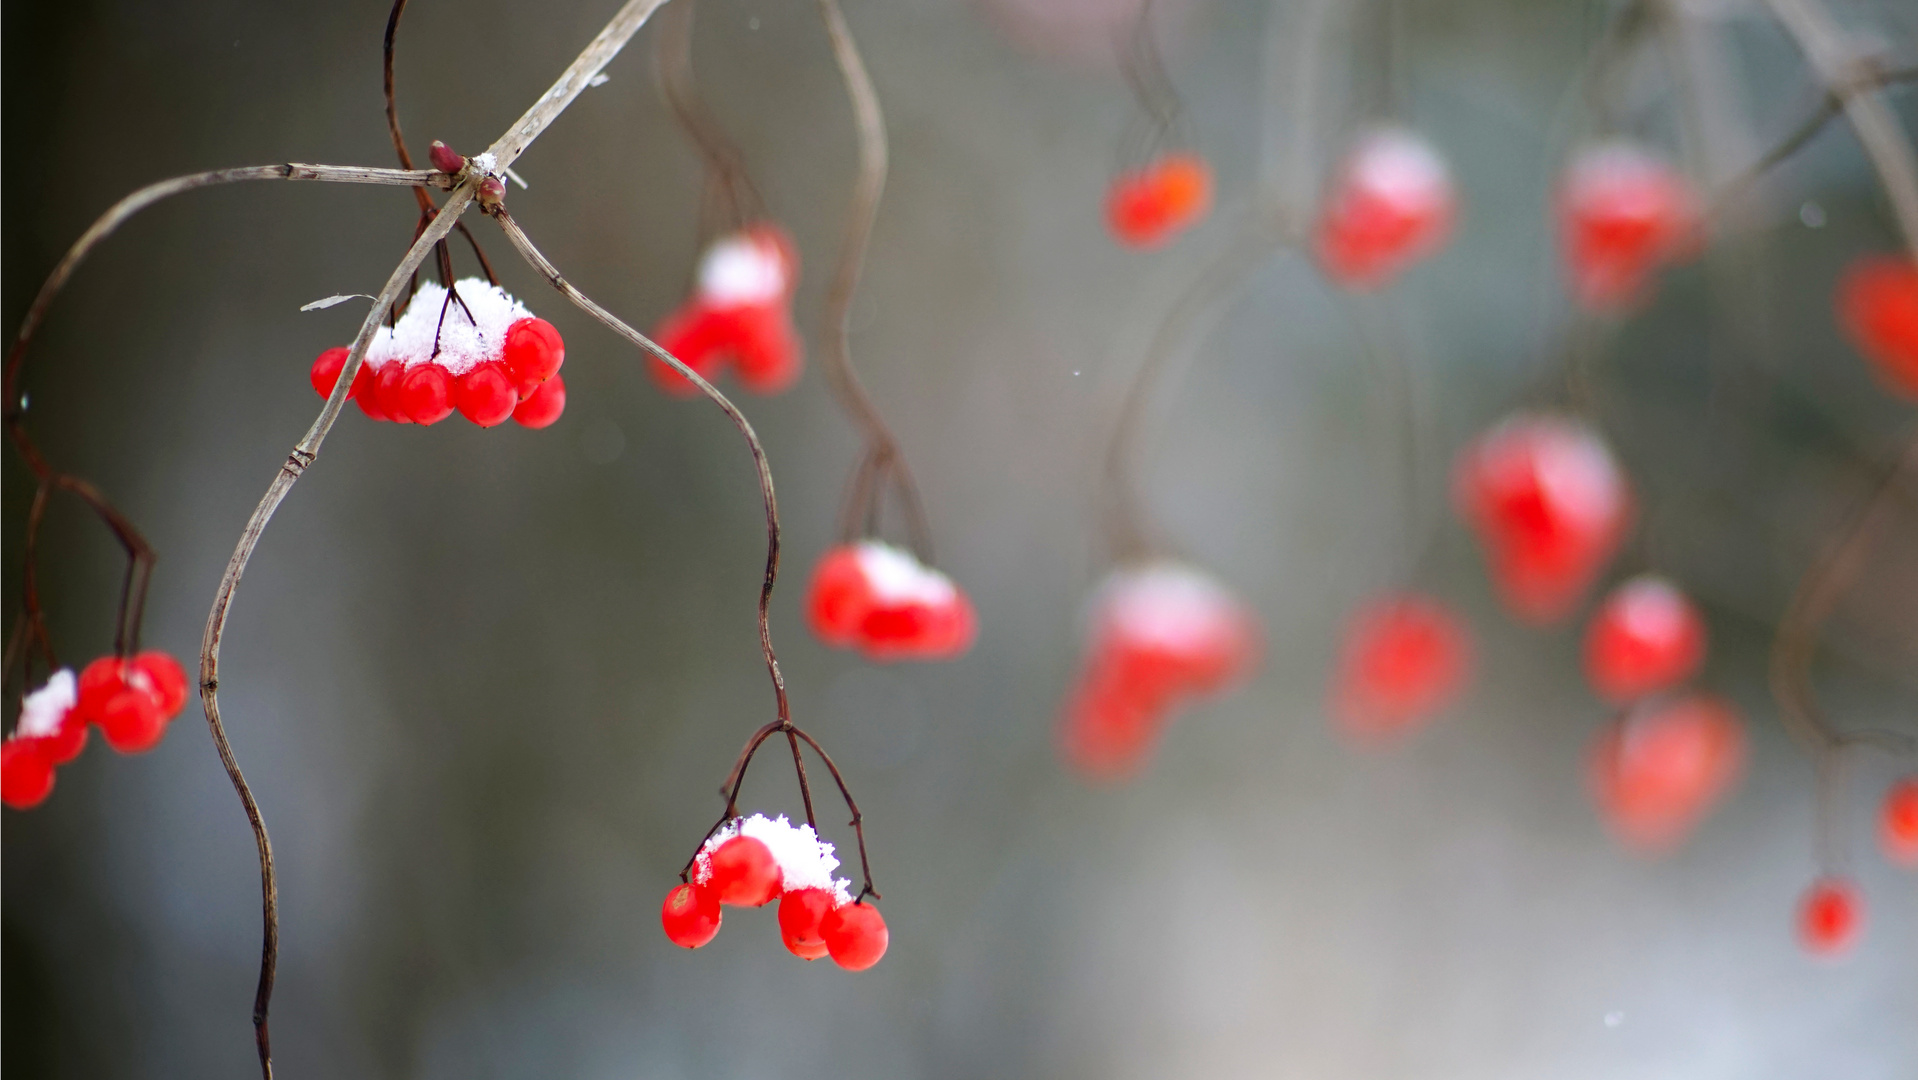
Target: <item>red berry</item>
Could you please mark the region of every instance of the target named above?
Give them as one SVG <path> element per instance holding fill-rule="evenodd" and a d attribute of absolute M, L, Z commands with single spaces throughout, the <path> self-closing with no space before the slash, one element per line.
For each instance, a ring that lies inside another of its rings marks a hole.
<path fill-rule="evenodd" d="M 1674 848 L 1732 786 L 1742 769 L 1745 748 L 1742 726 L 1729 704 L 1710 696 L 1694 695 L 1667 702 L 1642 706 L 1601 730 L 1590 759 L 1590 781 L 1598 806 L 1614 832 L 1627 845 L 1655 853 Z"/>
<path fill-rule="evenodd" d="M 822 933 L 822 921 L 835 909 L 836 899 L 832 892 L 819 888 L 804 888 L 786 892 L 780 899 L 777 916 L 783 943 L 795 955 L 807 960 L 813 960 L 826 956 L 829 950 Z"/>
<path fill-rule="evenodd" d="M 312 385 L 321 398 L 328 397 L 334 388 L 350 352 L 347 347 L 333 347 L 323 351 L 314 362 L 310 376 Z M 358 384 L 357 380 L 349 388 L 349 399 Z"/>
<path fill-rule="evenodd" d="M 753 907 L 760 906 L 778 897 L 781 891 L 782 872 L 770 849 L 761 840 L 746 836 L 733 836 L 720 845 L 708 856 L 710 875 L 703 883 L 713 894 L 719 903 Z"/>
<path fill-rule="evenodd" d="M 129 681 L 136 681 L 135 676 L 143 677 L 153 692 L 162 714 L 169 719 L 177 716 L 184 707 L 189 695 L 189 684 L 184 671 L 178 661 L 164 651 L 150 650 L 135 655 L 130 662 Z"/>
<path fill-rule="evenodd" d="M 1627 704 L 1685 681 L 1697 671 L 1705 656 L 1706 638 L 1704 621 L 1685 595 L 1666 579 L 1653 575 L 1641 575 L 1620 585 L 1606 599 L 1590 623 L 1585 642 L 1584 664 L 1588 679 L 1597 695 L 1615 704 Z"/>
<path fill-rule="evenodd" d="M 369 363 L 363 361 L 353 383 L 352 394 L 363 413 L 371 419 L 378 421 L 384 421 L 389 419 L 387 410 L 379 395 L 378 371 Z M 389 361 L 388 366 L 394 366 L 399 361 Z"/>
<path fill-rule="evenodd" d="M 54 762 L 47 752 L 46 740 L 35 738 L 11 738 L 0 744 L 0 802 L 15 809 L 27 809 L 39 804 L 48 796 L 54 784 Z"/>
<path fill-rule="evenodd" d="M 121 753 L 140 753 L 156 747 L 164 736 L 168 719 L 154 693 L 130 686 L 115 695 L 105 703 L 96 719 L 109 746 Z"/>
<path fill-rule="evenodd" d="M 755 393 L 766 395 L 784 392 L 797 382 L 803 370 L 803 345 L 795 327 L 786 301 L 782 299 L 773 303 L 740 309 L 734 313 L 731 322 L 731 345 L 741 385 Z"/>
<path fill-rule="evenodd" d="M 372 388 L 386 419 L 398 423 L 413 423 L 402 388 L 409 371 L 399 360 L 391 360 L 386 363 L 377 374 Z"/>
<path fill-rule="evenodd" d="M 69 713 L 54 733 L 39 740 L 45 753 L 54 765 L 65 764 L 77 758 L 84 749 L 88 738 L 89 724 L 76 708 Z"/>
<path fill-rule="evenodd" d="M 709 381 L 717 377 L 719 370 L 731 357 L 726 348 L 731 338 L 732 315 L 707 308 L 695 299 L 687 302 L 658 325 L 653 336 L 660 347 Z M 680 396 L 689 396 L 697 392 L 697 388 L 668 364 L 649 356 L 648 369 L 663 389 Z"/>
<path fill-rule="evenodd" d="M 1833 957 L 1848 951 L 1861 931 L 1863 918 L 1862 901 L 1854 884 L 1846 878 L 1824 877 L 1813 882 L 1801 899 L 1797 917 L 1799 942 L 1805 950 L 1819 956 Z"/>
<path fill-rule="evenodd" d="M 860 971 L 870 968 L 882 958 L 889 944 L 889 934 L 884 920 L 876 907 L 862 901 L 840 906 L 828 913 L 821 922 L 820 931 L 832 959 L 842 968 L 851 971 Z"/>
<path fill-rule="evenodd" d="M 842 545 L 828 550 L 817 565 L 808 588 L 806 607 L 809 622 L 815 632 L 825 644 L 847 648 L 856 647 L 865 616 L 872 604 L 872 593 L 856 545 Z"/>
<path fill-rule="evenodd" d="M 661 918 L 665 935 L 675 944 L 689 949 L 701 947 L 711 941 L 719 931 L 722 920 L 722 908 L 708 891 L 689 884 L 682 883 L 671 890 L 662 905 Z"/>
<path fill-rule="evenodd" d="M 1568 275 L 1575 298 L 1590 310 L 1614 310 L 1636 301 L 1659 266 L 1692 253 L 1704 218 L 1699 201 L 1682 174 L 1651 152 L 1631 143 L 1617 142 L 1589 148 L 1576 156 L 1568 167 L 1559 194 L 1562 240 Z"/>
<path fill-rule="evenodd" d="M 1879 380 L 1894 393 L 1918 400 L 1918 265 L 1903 257 L 1868 256 L 1855 261 L 1839 283 L 1836 303 L 1840 325 L 1871 363 Z"/>
<path fill-rule="evenodd" d="M 517 405 L 511 417 L 518 423 L 532 429 L 542 429 L 556 422 L 563 413 L 566 402 L 566 388 L 562 377 L 554 375 L 538 385 L 531 395 Z"/>
<path fill-rule="evenodd" d="M 1918 775 L 1904 777 L 1894 782 L 1886 794 L 1881 811 L 1881 842 L 1886 855 L 1891 861 L 1904 865 L 1918 867 Z"/>
<path fill-rule="evenodd" d="M 1159 157 L 1141 169 L 1125 173 L 1114 179 L 1108 193 L 1106 207 L 1108 225 L 1116 238 L 1127 245 L 1144 248 L 1160 246 L 1180 232 L 1203 220 L 1212 206 L 1212 172 L 1203 158 L 1191 153 L 1174 153 Z"/>
<path fill-rule="evenodd" d="M 1090 779 L 1116 781 L 1136 775 L 1150 757 L 1171 715 L 1173 704 L 1171 696 L 1140 693 L 1126 685 L 1115 664 L 1105 663 L 1086 673 L 1068 699 L 1059 734 L 1059 750 L 1065 762 Z"/>
<path fill-rule="evenodd" d="M 518 403 L 518 397 L 511 379 L 503 365 L 496 362 L 481 363 L 455 380 L 454 402 L 459 412 L 473 423 L 483 427 L 492 427 L 509 419 Z"/>
<path fill-rule="evenodd" d="M 1622 540 L 1630 517 L 1631 496 L 1625 480 L 1602 440 L 1581 422 L 1547 414 L 1519 414 L 1501 423 L 1462 451 L 1454 468 L 1454 496 L 1460 516 L 1478 532 L 1502 600 L 1514 616 L 1532 624 L 1552 624 L 1569 614 Z"/>
<path fill-rule="evenodd" d="M 1352 289 L 1380 286 L 1414 262 L 1435 252 L 1444 242 L 1453 217 L 1454 197 L 1449 174 L 1442 158 L 1420 137 L 1405 130 L 1385 129 L 1362 138 L 1345 159 L 1323 205 L 1317 231 L 1317 250 L 1321 266 L 1333 280 Z"/>
<path fill-rule="evenodd" d="M 453 400 L 453 378 L 446 368 L 436 363 L 429 362 L 406 369 L 398 384 L 398 413 L 418 424 L 431 425 L 451 415 L 454 410 Z"/>
<path fill-rule="evenodd" d="M 540 385 L 558 372 L 564 361 L 564 346 L 560 334 L 551 324 L 541 319 L 528 317 L 516 321 L 507 328 L 502 347 L 502 360 L 521 400 L 528 398 Z"/>
<path fill-rule="evenodd" d="M 1466 683 L 1471 661 L 1471 643 L 1466 627 L 1436 600 L 1414 594 L 1390 595 L 1360 608 L 1349 624 L 1331 695 L 1335 714 L 1346 732 L 1362 740 L 1376 740 L 1409 732 L 1449 705 Z"/>

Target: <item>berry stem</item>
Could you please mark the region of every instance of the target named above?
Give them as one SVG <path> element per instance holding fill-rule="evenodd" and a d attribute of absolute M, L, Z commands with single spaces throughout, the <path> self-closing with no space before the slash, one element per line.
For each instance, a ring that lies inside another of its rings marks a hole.
<path fill-rule="evenodd" d="M 692 37 L 695 14 L 694 0 L 681 0 L 668 6 L 661 14 L 654 36 L 656 77 L 659 91 L 679 124 L 705 161 L 706 183 L 701 216 L 701 247 L 717 232 L 733 232 L 766 215 L 763 202 L 746 169 L 743 151 L 732 141 L 699 93 L 692 60 Z"/>

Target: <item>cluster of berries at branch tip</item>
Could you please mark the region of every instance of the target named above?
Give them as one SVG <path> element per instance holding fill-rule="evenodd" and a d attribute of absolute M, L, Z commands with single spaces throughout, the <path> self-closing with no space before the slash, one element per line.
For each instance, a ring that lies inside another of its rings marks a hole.
<path fill-rule="evenodd" d="M 55 768 L 77 758 L 87 742 L 89 725 L 98 726 L 109 746 L 122 754 L 141 753 L 159 745 L 171 720 L 181 712 L 189 696 L 188 680 L 179 663 L 163 651 L 146 651 L 125 659 L 113 655 L 92 661 L 77 678 L 69 668 L 56 671 L 42 687 L 25 695 L 15 729 L 0 747 L 0 801 L 18 810 L 40 804 L 53 789 Z"/>
<path fill-rule="evenodd" d="M 1211 168 L 1203 158 L 1188 151 L 1162 154 L 1143 167 L 1123 172 L 1112 180 L 1106 200 L 1107 223 L 1113 235 L 1124 244 L 1138 248 L 1157 248 L 1205 219 L 1212 207 L 1213 179 Z"/>
<path fill-rule="evenodd" d="M 1918 265 L 1903 257 L 1875 255 L 1858 259 L 1839 282 L 1836 304 L 1841 327 L 1872 365 L 1875 375 L 1889 391 L 1918 402 Z"/>
<path fill-rule="evenodd" d="M 1319 264 L 1331 280 L 1350 289 L 1380 288 L 1415 262 L 1436 253 L 1447 239 L 1455 214 L 1455 195 L 1446 163 L 1432 146 L 1416 134 L 1399 128 L 1385 128 L 1363 135 L 1342 160 L 1322 202 L 1314 237 Z"/>
<path fill-rule="evenodd" d="M 531 429 L 554 424 L 565 408 L 565 385 L 558 372 L 564 360 L 564 344 L 556 328 L 530 315 L 523 305 L 499 287 L 474 277 L 459 281 L 451 294 L 437 283 L 423 283 L 394 325 L 379 327 L 347 394 L 370 419 L 431 425 L 457 412 L 481 427 L 492 427 L 511 419 Z M 323 397 L 330 395 L 339 379 L 350 350 L 337 346 L 321 353 L 311 369 L 312 386 Z"/>
<path fill-rule="evenodd" d="M 913 554 L 873 539 L 829 549 L 818 564 L 809 586 L 806 603 L 807 616 L 816 635 L 829 646 L 858 650 L 875 661 L 953 659 L 967 652 L 977 633 L 977 616 L 969 599 L 943 572 L 924 566 Z"/>
<path fill-rule="evenodd" d="M 701 256 L 693 294 L 656 327 L 654 341 L 708 381 L 714 381 L 728 364 L 734 366 L 740 385 L 757 394 L 779 394 L 796 383 L 803 368 L 803 346 L 792 317 L 792 304 L 800 269 L 798 251 L 790 235 L 777 225 L 761 222 L 717 239 Z M 665 362 L 653 358 L 648 366 L 662 387 L 677 394 L 692 395 L 697 388 Z"/>
<path fill-rule="evenodd" d="M 1630 306 L 1646 295 L 1652 278 L 1663 265 L 1691 257 L 1702 246 L 1704 207 L 1689 183 L 1677 169 L 1651 151 L 1631 142 L 1613 141 L 1587 147 L 1575 155 L 1564 173 L 1558 194 L 1562 251 L 1568 281 L 1575 299 L 1590 312 L 1613 312 Z"/>
<path fill-rule="evenodd" d="M 699 948 L 715 938 L 722 924 L 722 906 L 757 907 L 778 901 L 777 921 L 782 942 L 791 953 L 807 960 L 830 956 L 839 967 L 856 972 L 870 968 L 882 958 L 890 941 L 885 921 L 875 906 L 851 895 L 849 881 L 831 876 L 839 864 L 832 845 L 819 839 L 810 825 L 794 826 L 782 815 L 772 820 L 758 814 L 723 825 L 708 838 L 695 858 L 689 881 L 674 887 L 663 901 L 661 916 L 664 933 L 673 943 L 687 948 Z"/>
<path fill-rule="evenodd" d="M 1414 593 L 1394 593 L 1377 598 L 1360 607 L 1348 622 L 1330 693 L 1332 712 L 1342 730 L 1360 744 L 1381 744 L 1414 731 L 1454 702 L 1469 682 L 1473 660 L 1472 636 L 1463 621 L 1438 599 Z"/>
<path fill-rule="evenodd" d="M 1115 570 L 1093 599 L 1084 664 L 1066 702 L 1061 720 L 1060 750 L 1068 764 L 1093 778 L 1118 779 L 1136 773 L 1150 756 L 1170 718 L 1189 700 L 1220 693 L 1252 675 L 1261 650 L 1262 632 L 1255 617 L 1218 582 L 1196 568 L 1178 562 L 1162 561 Z"/>

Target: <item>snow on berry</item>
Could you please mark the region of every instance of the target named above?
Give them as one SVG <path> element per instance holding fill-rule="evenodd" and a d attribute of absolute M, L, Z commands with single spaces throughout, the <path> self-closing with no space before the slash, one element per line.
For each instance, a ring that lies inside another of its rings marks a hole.
<path fill-rule="evenodd" d="M 1213 181 L 1211 168 L 1203 158 L 1193 153 L 1163 154 L 1142 168 L 1121 174 L 1111 182 L 1106 203 L 1107 224 L 1116 238 L 1127 245 L 1142 248 L 1158 247 L 1204 219 L 1211 210 Z"/>
<path fill-rule="evenodd" d="M 1691 695 L 1679 699 L 1642 705 L 1601 729 L 1589 760 L 1589 780 L 1597 805 L 1614 834 L 1627 845 L 1653 854 L 1675 848 L 1733 785 L 1744 767 L 1744 733 L 1737 715 L 1727 702 L 1704 695 Z"/>
<path fill-rule="evenodd" d="M 1800 944 L 1807 952 L 1823 957 L 1835 957 L 1849 950 L 1859 935 L 1863 922 L 1863 903 L 1856 886 L 1849 879 L 1838 877 L 1822 877 L 1814 882 L 1801 898 L 1797 916 L 1797 928 Z"/>
<path fill-rule="evenodd" d="M 1347 287 L 1361 289 L 1383 285 L 1411 264 L 1434 253 L 1444 243 L 1454 215 L 1455 197 L 1446 163 L 1424 138 L 1404 129 L 1388 128 L 1365 134 L 1345 157 L 1323 202 L 1316 232 L 1316 246 L 1320 265 L 1332 280 Z"/>
<path fill-rule="evenodd" d="M 1840 326 L 1871 363 L 1875 374 L 1885 387 L 1905 398 L 1918 399 L 1918 265 L 1907 258 L 1878 255 L 1857 259 L 1843 277 L 1838 287 L 1836 304 Z"/>
<path fill-rule="evenodd" d="M 1342 729 L 1362 743 L 1376 743 L 1414 730 L 1451 703 L 1468 681 L 1471 664 L 1471 639 L 1466 627 L 1446 606 L 1431 597 L 1408 593 L 1386 595 L 1364 605 L 1351 617 L 1330 694 L 1333 711 Z"/>
<path fill-rule="evenodd" d="M 813 888 L 822 889 L 833 894 L 839 904 L 850 901 L 849 881 L 831 876 L 839 865 L 834 845 L 819 838 L 810 825 L 794 825 L 782 814 L 770 820 L 761 814 L 724 824 L 709 837 L 696 857 L 692 879 L 694 884 L 706 884 L 713 876 L 712 855 L 733 837 L 742 836 L 756 840 L 765 846 L 779 872 L 778 891 Z"/>
<path fill-rule="evenodd" d="M 33 807 L 45 799 L 53 787 L 55 767 L 73 759 L 83 749 L 87 735 L 86 719 L 78 714 L 78 687 L 73 671 L 61 668 L 41 687 L 25 695 L 15 729 L 0 748 L 0 801 L 18 810 Z"/>
<path fill-rule="evenodd" d="M 693 295 L 658 325 L 653 336 L 661 347 L 709 381 L 718 377 L 727 364 L 735 365 L 740 383 L 754 393 L 769 394 L 785 391 L 797 381 L 803 366 L 803 345 L 792 320 L 791 304 L 799 273 L 798 252 L 790 236 L 779 226 L 764 221 L 718 239 L 702 255 Z M 696 388 L 669 365 L 654 358 L 648 366 L 663 389 L 689 396 Z"/>
<path fill-rule="evenodd" d="M 1620 706 L 1674 686 L 1696 674 L 1706 652 L 1706 625 L 1695 607 L 1677 587 L 1661 576 L 1646 574 L 1634 578 L 1615 588 L 1592 618 L 1585 641 L 1584 664 L 1587 677 L 1597 695 Z"/>
<path fill-rule="evenodd" d="M 1629 141 L 1612 141 L 1588 147 L 1575 156 L 1567 168 L 1558 193 L 1561 239 L 1566 271 L 1575 299 L 1590 311 L 1613 311 L 1637 302 L 1660 265 L 1687 257 L 1696 249 L 1703 223 L 1702 204 L 1682 174 L 1654 152 Z"/>
<path fill-rule="evenodd" d="M 1602 439 L 1581 421 L 1551 414 L 1520 412 L 1496 426 L 1460 452 L 1454 468 L 1454 500 L 1460 516 L 1479 534 L 1494 582 L 1509 612 L 1528 623 L 1544 625 L 1567 617 L 1623 539 L 1632 509 L 1628 484 Z"/>
<path fill-rule="evenodd" d="M 1918 868 L 1918 775 L 1901 777 L 1893 783 L 1885 796 L 1880 813 L 1880 834 L 1881 844 L 1887 858 L 1895 863 Z"/>
<path fill-rule="evenodd" d="M 977 635 L 977 616 L 968 598 L 944 573 L 926 566 L 910 553 L 874 539 L 832 548 L 822 557 L 809 586 L 806 611 L 815 633 L 830 646 L 861 649 L 869 659 L 882 661 L 908 659 L 936 660 L 957 658 L 969 649 Z"/>

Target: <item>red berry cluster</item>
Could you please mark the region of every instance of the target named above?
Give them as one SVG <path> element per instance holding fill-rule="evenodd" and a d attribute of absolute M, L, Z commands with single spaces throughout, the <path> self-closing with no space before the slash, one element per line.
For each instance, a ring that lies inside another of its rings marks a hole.
<path fill-rule="evenodd" d="M 1837 300 L 1839 320 L 1846 333 L 1873 364 L 1875 372 L 1887 388 L 1904 397 L 1918 400 L 1918 265 L 1903 257 L 1869 256 L 1858 260 L 1839 282 Z"/>
<path fill-rule="evenodd" d="M 772 820 L 758 814 L 715 831 L 696 856 L 690 880 L 670 890 L 661 908 L 662 927 L 669 940 L 688 949 L 701 947 L 716 937 L 722 922 L 722 905 L 757 907 L 778 900 L 777 920 L 783 944 L 795 955 L 808 960 L 829 956 L 842 968 L 853 971 L 869 969 L 882 958 L 890 941 L 885 921 L 876 906 L 851 896 L 847 882 L 830 876 L 838 864 L 831 845 L 818 840 L 810 826 L 792 826 L 783 815 Z"/>
<path fill-rule="evenodd" d="M 1321 267 L 1330 279 L 1349 288 L 1373 288 L 1383 285 L 1411 264 L 1436 252 L 1444 244 L 1454 216 L 1455 198 L 1446 163 L 1424 138 L 1403 129 L 1390 128 L 1372 132 L 1360 139 L 1344 158 L 1324 199 L 1316 231 L 1316 250 Z"/>
<path fill-rule="evenodd" d="M 912 554 L 873 539 L 829 549 L 816 568 L 808 590 L 807 613 L 814 632 L 830 646 L 860 649 L 870 660 L 937 660 L 958 657 L 969 649 L 976 635 L 977 617 L 967 596 L 944 574 L 921 564 Z"/>
<path fill-rule="evenodd" d="M 1161 155 L 1142 168 L 1120 174 L 1110 183 L 1105 210 L 1109 227 L 1116 239 L 1132 247 L 1151 248 L 1165 244 L 1179 233 L 1201 222 L 1210 212 L 1213 195 L 1212 171 L 1206 161 L 1195 153 L 1180 152 Z"/>
<path fill-rule="evenodd" d="M 1620 141 L 1588 147 L 1573 157 L 1562 179 L 1558 197 L 1563 256 L 1573 296 L 1590 311 L 1612 311 L 1631 305 L 1645 293 L 1651 277 L 1664 264 L 1688 257 L 1698 248 L 1703 222 L 1703 206 L 1688 182 L 1677 170 L 1653 152 L 1637 144 Z"/>
<path fill-rule="evenodd" d="M 111 656 L 94 660 L 76 678 L 70 669 L 57 670 L 44 686 L 25 696 L 15 730 L 0 747 L 0 801 L 18 810 L 38 805 L 53 789 L 55 768 L 76 759 L 86 744 L 89 724 L 99 726 L 109 746 L 120 753 L 140 753 L 159 744 L 170 721 L 183 709 L 189 693 L 187 677 L 178 662 L 162 651 L 147 651 L 127 659 Z"/>
<path fill-rule="evenodd" d="M 1360 742 L 1375 743 L 1411 732 L 1451 704 L 1469 681 L 1473 651 L 1469 629 L 1451 610 L 1435 598 L 1409 593 L 1387 595 L 1362 606 L 1349 620 L 1330 695 L 1334 714 L 1343 730 Z"/>
<path fill-rule="evenodd" d="M 481 427 L 496 426 L 510 418 L 528 428 L 544 428 L 557 420 L 565 407 L 565 383 L 557 374 L 564 361 L 564 344 L 557 330 L 548 322 L 531 316 L 507 292 L 478 278 L 458 282 L 454 296 L 432 282 L 421 287 L 396 325 L 379 329 L 347 394 L 372 419 L 431 425 L 457 412 Z M 337 346 L 320 353 L 310 375 L 314 390 L 324 397 L 332 394 L 350 351 Z"/>
<path fill-rule="evenodd" d="M 803 366 L 803 346 L 792 319 L 792 301 L 799 274 L 798 250 L 787 232 L 775 224 L 761 222 L 719 239 L 702 255 L 694 294 L 656 328 L 654 338 L 660 346 L 711 382 L 728 363 L 735 365 L 740 384 L 757 394 L 774 394 L 788 389 L 798 380 Z M 670 392 L 686 395 L 696 392 L 692 384 L 662 361 L 654 360 L 649 366 L 659 383 Z"/>
<path fill-rule="evenodd" d="M 1835 957 L 1848 951 L 1862 933 L 1865 919 L 1863 898 L 1856 884 L 1847 877 L 1828 875 L 1817 878 L 1801 897 L 1797 915 L 1797 928 L 1801 947 L 1816 956 Z M 1897 865 L 1918 868 L 1918 775 L 1898 778 L 1890 787 L 1880 808 L 1880 843 L 1887 858 Z"/>
<path fill-rule="evenodd" d="M 1113 779 L 1135 772 L 1149 756 L 1167 722 L 1188 699 L 1216 694 L 1249 676 L 1256 665 L 1262 636 L 1256 619 L 1210 576 L 1181 563 L 1161 562 L 1116 571 L 1095 598 L 1085 663 L 1062 716 L 1061 751 L 1068 762 L 1088 775 Z"/>

